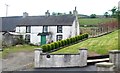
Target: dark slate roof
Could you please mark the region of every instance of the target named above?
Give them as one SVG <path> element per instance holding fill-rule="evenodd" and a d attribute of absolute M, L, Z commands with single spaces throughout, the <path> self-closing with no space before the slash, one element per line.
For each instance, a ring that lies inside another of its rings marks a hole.
<path fill-rule="evenodd" d="M 29 16 L 25 18 L 22 19 L 18 25 L 19 26 L 28 26 L 26 25 L 30 26 L 28 25 L 33 26 L 41 26 L 46 25 L 51 26 L 62 25 L 67 26 L 71 26 L 75 18 L 75 16 L 69 15 L 64 15 L 62 16 L 48 16 L 50 17 L 44 16 Z"/>
<path fill-rule="evenodd" d="M 2 31 L 15 31 L 15 28 L 19 21 L 21 20 L 22 16 L 19 16 L 15 17 L 2 17 Z"/>
<path fill-rule="evenodd" d="M 61 16 L 48 16 L 50 17 L 44 16 L 28 16 L 24 18 L 22 16 L 8 17 L 2 17 L 2 31 L 15 31 L 15 27 L 18 26 L 44 26 L 42 25 L 54 26 L 58 25 L 71 26 L 75 18 L 75 16 L 71 15 L 63 15 Z"/>

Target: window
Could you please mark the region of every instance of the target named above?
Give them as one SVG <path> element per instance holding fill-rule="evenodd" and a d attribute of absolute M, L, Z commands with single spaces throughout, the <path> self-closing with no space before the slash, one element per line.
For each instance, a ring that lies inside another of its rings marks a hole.
<path fill-rule="evenodd" d="M 25 39 L 26 43 L 30 43 L 30 35 L 25 35 Z"/>
<path fill-rule="evenodd" d="M 62 33 L 62 26 L 57 26 L 57 33 Z"/>
<path fill-rule="evenodd" d="M 48 26 L 43 26 L 43 32 L 48 32 Z"/>
<path fill-rule="evenodd" d="M 57 35 L 57 41 L 62 40 L 62 35 Z"/>
<path fill-rule="evenodd" d="M 26 33 L 30 33 L 31 31 L 31 27 L 30 26 L 26 26 Z"/>

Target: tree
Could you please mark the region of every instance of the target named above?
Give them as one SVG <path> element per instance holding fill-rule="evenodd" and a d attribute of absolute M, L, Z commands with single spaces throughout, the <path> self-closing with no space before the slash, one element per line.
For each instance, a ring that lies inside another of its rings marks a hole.
<path fill-rule="evenodd" d="M 52 14 L 53 15 L 55 15 L 53 16 L 57 15 L 54 11 Z"/>
<path fill-rule="evenodd" d="M 57 15 L 64 15 L 62 13 L 58 12 Z"/>
<path fill-rule="evenodd" d="M 96 18 L 96 14 L 91 14 L 90 17 L 92 18 Z"/>
<path fill-rule="evenodd" d="M 73 12 L 69 11 L 69 14 L 72 15 L 72 13 Z"/>
<path fill-rule="evenodd" d="M 109 13 L 107 12 L 105 12 L 104 15 L 107 19 L 109 17 Z"/>
<path fill-rule="evenodd" d="M 112 12 L 112 17 L 115 17 L 117 9 L 118 8 L 114 6 L 110 11 Z"/>

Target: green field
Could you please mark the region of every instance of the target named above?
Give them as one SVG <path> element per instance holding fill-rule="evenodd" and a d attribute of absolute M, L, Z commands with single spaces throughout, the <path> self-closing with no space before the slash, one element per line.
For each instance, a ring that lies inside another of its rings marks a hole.
<path fill-rule="evenodd" d="M 101 23 L 110 22 L 108 21 L 117 20 L 114 18 L 80 18 L 79 21 L 80 25 L 95 25 Z"/>
<path fill-rule="evenodd" d="M 53 52 L 55 54 L 60 54 L 69 53 L 74 54 L 78 53 L 80 48 L 87 48 L 89 52 L 93 52 L 99 54 L 108 54 L 109 50 L 118 49 L 118 30 L 115 31 L 111 33 L 100 37 L 94 38 L 90 38 L 82 42 L 78 43 L 74 45 L 72 45 L 68 47 L 66 47 L 57 51 Z"/>
<path fill-rule="evenodd" d="M 11 53 L 22 52 L 29 52 L 34 51 L 35 48 L 38 48 L 38 46 L 25 45 L 16 45 L 18 46 L 14 46 L 7 48 L 6 47 L 3 51 L 2 56 L 5 57 L 9 54 Z"/>

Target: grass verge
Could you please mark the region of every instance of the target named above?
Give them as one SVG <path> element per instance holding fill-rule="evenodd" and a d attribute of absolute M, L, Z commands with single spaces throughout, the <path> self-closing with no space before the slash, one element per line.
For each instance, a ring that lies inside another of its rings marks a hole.
<path fill-rule="evenodd" d="M 2 58 L 2 52 L 0 52 L 0 58 Z"/>
<path fill-rule="evenodd" d="M 2 55 L 3 58 L 7 56 L 9 56 L 7 55 L 11 53 L 22 52 L 30 52 L 34 51 L 35 48 L 38 48 L 38 46 L 25 45 L 16 45 L 18 46 L 13 46 L 8 48 L 4 48 Z"/>

